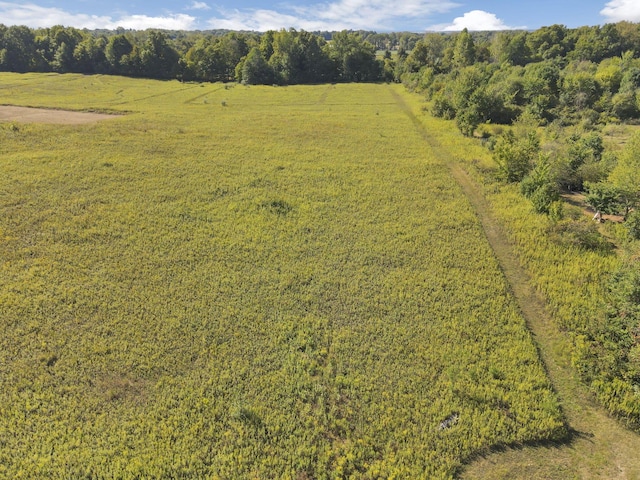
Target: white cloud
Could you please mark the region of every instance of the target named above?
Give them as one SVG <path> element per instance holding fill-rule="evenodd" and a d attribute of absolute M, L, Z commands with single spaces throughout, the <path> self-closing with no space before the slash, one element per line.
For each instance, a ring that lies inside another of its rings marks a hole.
<path fill-rule="evenodd" d="M 621 21 L 640 22 L 640 2 L 637 0 L 612 0 L 606 4 L 604 8 L 599 13 L 606 18 L 608 22 L 612 22 L 613 23 Z"/>
<path fill-rule="evenodd" d="M 385 31 L 393 30 L 394 21 L 401 19 L 413 19 L 426 18 L 436 13 L 445 13 L 458 5 L 449 0 L 400 0 L 392 3 L 387 0 L 337 0 L 332 2 L 315 4 L 308 6 L 290 7 L 290 13 L 284 13 L 274 10 L 254 9 L 226 11 L 221 9 L 219 18 L 211 18 L 208 23 L 210 28 L 220 28 L 265 31 L 291 27 L 310 31 L 319 30 L 361 29 Z"/>
<path fill-rule="evenodd" d="M 193 1 L 192 5 L 186 8 L 189 10 L 210 10 L 211 8 L 206 2 Z"/>
<path fill-rule="evenodd" d="M 141 30 L 149 28 L 157 28 L 177 30 L 190 30 L 201 27 L 262 31 L 289 28 L 303 29 L 308 31 L 325 30 L 359 29 L 383 31 L 405 30 L 408 24 L 416 25 L 425 24 L 428 19 L 436 14 L 446 13 L 459 6 L 454 0 L 398 0 L 391 2 L 387 0 L 315 0 L 322 3 L 295 6 L 290 3 L 277 9 L 242 9 L 220 10 L 217 16 L 206 21 L 200 17 L 204 11 L 211 9 L 207 0 L 188 0 L 184 8 L 191 11 L 192 15 L 167 13 L 160 16 L 150 16 L 142 14 L 128 14 L 94 15 L 70 12 L 57 7 L 45 7 L 32 2 L 24 3 L 15 1 L 0 1 L 0 22 L 9 25 L 26 25 L 33 28 L 61 25 L 92 29 L 97 28 L 113 29 L 120 27 Z"/>
<path fill-rule="evenodd" d="M 466 28 L 470 31 L 485 31 L 508 30 L 516 30 L 527 29 L 523 26 L 513 27 L 507 25 L 494 14 L 480 10 L 474 10 L 464 14 L 462 17 L 455 18 L 451 24 L 442 24 L 429 27 L 429 30 L 438 31 L 461 31 Z"/>
<path fill-rule="evenodd" d="M 9 2 L 0 2 L 0 15 L 1 23 L 8 25 L 25 25 L 32 28 L 42 28 L 57 25 L 72 26 L 78 28 L 94 29 L 98 28 L 113 29 L 120 27 L 141 30 L 152 28 L 183 30 L 194 29 L 196 22 L 196 17 L 183 14 L 168 15 L 159 17 L 152 17 L 144 15 L 124 15 L 118 18 L 84 14 L 74 14 L 55 7 L 44 7 L 33 4 L 21 4 Z"/>
<path fill-rule="evenodd" d="M 144 15 L 135 15 L 125 16 L 113 21 L 107 26 L 102 28 L 113 29 L 119 27 L 130 29 L 142 30 L 150 28 L 156 28 L 170 30 L 188 30 L 193 29 L 196 23 L 196 18 L 192 16 L 184 14 L 176 14 L 159 17 L 151 17 Z"/>

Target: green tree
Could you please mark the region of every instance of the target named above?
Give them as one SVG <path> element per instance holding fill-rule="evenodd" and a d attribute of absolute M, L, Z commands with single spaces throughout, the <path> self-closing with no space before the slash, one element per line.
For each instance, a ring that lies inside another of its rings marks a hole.
<path fill-rule="evenodd" d="M 557 185 L 552 176 L 551 168 L 548 157 L 540 154 L 537 162 L 535 166 L 523 179 L 520 185 L 520 189 L 524 196 L 531 200 L 535 210 L 539 213 L 550 213 L 552 206 L 560 197 Z"/>
<path fill-rule="evenodd" d="M 622 54 L 620 39 L 619 34 L 614 25 L 608 24 L 602 27 L 598 26 L 586 26 L 573 30 L 570 35 L 574 37 L 575 45 L 572 51 L 567 53 L 567 58 L 571 60 L 599 62 L 604 58 L 618 56 Z"/>
<path fill-rule="evenodd" d="M 493 57 L 501 64 L 505 63 L 522 66 L 526 65 L 529 61 L 531 56 L 527 42 L 527 32 L 499 32 L 494 38 L 492 43 Z"/>
<path fill-rule="evenodd" d="M 74 62 L 73 51 L 74 51 L 73 47 L 69 45 L 65 42 L 62 42 L 58 47 L 54 55 L 54 59 L 52 63 L 52 67 L 56 72 L 65 73 L 73 71 L 73 66 Z"/>
<path fill-rule="evenodd" d="M 273 71 L 268 63 L 263 56 L 259 47 L 252 48 L 244 61 L 242 69 L 242 82 L 248 84 L 272 84 L 274 81 Z"/>
<path fill-rule="evenodd" d="M 428 47 L 425 42 L 421 40 L 422 41 L 417 42 L 415 47 L 407 57 L 406 62 L 406 71 L 411 72 L 417 72 L 423 67 L 428 65 L 428 59 L 429 52 Z"/>
<path fill-rule="evenodd" d="M 634 210 L 629 213 L 626 218 L 625 222 L 625 226 L 631 238 L 636 240 L 640 240 L 640 210 Z M 637 357 L 638 365 L 640 367 L 640 356 Z M 639 330 L 640 335 L 640 324 L 638 324 Z M 638 353 L 640 354 L 640 350 Z M 640 372 L 640 368 L 638 371 Z"/>
<path fill-rule="evenodd" d="M 119 74 L 123 74 L 127 73 L 126 68 L 126 62 L 123 62 L 123 59 L 131 54 L 133 50 L 133 46 L 129 39 L 124 34 L 110 36 L 105 47 L 105 55 L 111 73 Z"/>
<path fill-rule="evenodd" d="M 249 70 L 255 69 L 271 78 L 270 83 L 292 84 L 313 83 L 320 83 L 332 80 L 335 76 L 334 68 L 325 50 L 326 42 L 323 37 L 302 30 L 298 32 L 294 29 L 285 30 L 276 31 L 268 31 L 262 37 L 257 47 L 263 58 L 268 64 L 268 69 L 254 56 L 245 58 L 240 66 L 241 76 L 245 81 L 243 73 L 246 60 L 250 61 Z M 270 76 L 266 70 L 271 70 Z"/>
<path fill-rule="evenodd" d="M 624 208 L 624 214 L 627 215 L 631 209 L 636 208 L 640 205 L 640 134 L 637 133 L 632 137 L 618 157 L 617 164 L 609 176 L 608 180 L 620 193 L 620 198 Z"/>
<path fill-rule="evenodd" d="M 499 136 L 493 150 L 493 157 L 498 166 L 499 177 L 508 183 L 519 182 L 530 172 L 540 149 L 539 140 L 535 132 L 531 131 L 522 138 L 517 138 L 513 130 L 509 130 Z"/>
<path fill-rule="evenodd" d="M 381 75 L 381 63 L 375 59 L 375 47 L 364 40 L 359 34 L 342 31 L 333 35 L 332 43 L 328 44 L 326 50 L 329 57 L 333 61 L 336 68 L 338 80 L 350 82 L 370 81 L 374 81 L 379 79 Z"/>
<path fill-rule="evenodd" d="M 218 38 L 209 37 L 199 39 L 187 52 L 180 61 L 180 65 L 182 72 L 182 76 L 184 80 L 195 80 L 212 82 L 219 81 L 228 81 L 228 68 L 220 39 Z"/>
<path fill-rule="evenodd" d="M 5 28 L 0 29 L 0 70 L 24 73 L 35 69 L 41 62 L 36 46 L 35 37 L 33 33 L 28 27 L 22 26 L 11 26 L 7 28 L 3 26 Z"/>
<path fill-rule="evenodd" d="M 453 49 L 453 56 L 452 61 L 454 67 L 459 68 L 469 66 L 474 64 L 476 59 L 476 50 L 474 40 L 466 28 L 457 35 Z"/>
<path fill-rule="evenodd" d="M 616 93 L 620 88 L 623 75 L 620 64 L 620 58 L 616 59 L 607 59 L 602 61 L 599 65 L 594 77 L 602 90 L 612 93 Z"/>
<path fill-rule="evenodd" d="M 560 97 L 561 103 L 566 107 L 572 110 L 582 110 L 592 107 L 601 94 L 601 89 L 597 82 L 593 73 L 584 71 L 566 74 L 562 83 L 562 89 Z"/>
<path fill-rule="evenodd" d="M 593 132 L 586 135 L 574 134 L 568 137 L 564 154 L 558 162 L 556 166 L 558 182 L 564 188 L 570 190 L 582 190 L 584 182 L 598 180 L 607 173 L 603 172 L 607 166 L 602 163 L 602 158 L 604 150 L 604 146 L 602 138 L 597 132 Z"/>
<path fill-rule="evenodd" d="M 558 105 L 559 99 L 560 69 L 552 60 L 526 65 L 522 81 L 523 91 L 523 96 L 528 110 L 541 119 L 551 120 L 554 116 L 552 110 Z"/>
<path fill-rule="evenodd" d="M 99 73 L 106 73 L 108 70 L 108 63 L 105 54 L 106 40 L 104 37 L 96 38 L 92 36 L 88 36 L 75 47 L 73 54 L 75 65 L 75 71 L 86 74 Z"/>
<path fill-rule="evenodd" d="M 72 27 L 65 27 L 58 25 L 49 29 L 49 37 L 52 43 L 54 54 L 52 62 L 52 68 L 58 72 L 63 73 L 76 71 L 75 59 L 73 54 L 77 45 L 85 38 L 82 32 Z"/>
<path fill-rule="evenodd" d="M 556 24 L 554 25 L 542 27 L 532 32 L 527 35 L 526 42 L 533 57 L 539 60 L 544 60 L 555 59 L 565 57 L 567 52 L 572 48 L 572 40 L 569 36 L 569 30 L 563 25 Z"/>
<path fill-rule="evenodd" d="M 617 214 L 621 208 L 620 199 L 620 193 L 616 187 L 609 183 L 603 182 L 599 182 L 597 183 L 589 183 L 585 184 L 587 191 L 586 200 L 589 205 L 597 212 L 605 214 Z"/>
<path fill-rule="evenodd" d="M 158 31 L 151 31 L 148 36 L 139 53 L 141 72 L 143 76 L 152 78 L 165 79 L 175 78 L 178 68 L 178 63 L 179 55 L 174 48 L 169 45 L 166 35 L 162 32 Z"/>

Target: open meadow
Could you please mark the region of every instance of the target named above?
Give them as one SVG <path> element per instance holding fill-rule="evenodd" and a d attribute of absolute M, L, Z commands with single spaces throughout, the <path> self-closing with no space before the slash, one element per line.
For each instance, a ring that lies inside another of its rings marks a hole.
<path fill-rule="evenodd" d="M 498 446 L 558 440 L 566 435 L 565 422 L 530 335 L 472 207 L 441 157 L 436 155 L 400 107 L 390 86 L 366 84 L 271 87 L 165 82 L 104 76 L 0 74 L 0 104 L 125 114 L 92 124 L 64 125 L 3 121 L 0 129 L 0 478 L 285 478 L 296 479 L 372 478 L 451 478 L 467 459 Z"/>

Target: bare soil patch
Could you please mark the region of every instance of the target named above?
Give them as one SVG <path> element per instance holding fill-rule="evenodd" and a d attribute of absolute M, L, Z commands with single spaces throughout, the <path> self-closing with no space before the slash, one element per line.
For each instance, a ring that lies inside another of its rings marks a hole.
<path fill-rule="evenodd" d="M 563 194 L 560 196 L 568 203 L 574 206 L 581 208 L 583 212 L 586 216 L 593 217 L 595 213 L 594 209 L 587 204 L 585 195 L 576 192 L 569 193 Z M 611 222 L 622 223 L 624 219 L 621 215 L 616 215 L 602 214 L 602 220 Z"/>
<path fill-rule="evenodd" d="M 39 123 L 73 125 L 92 123 L 115 117 L 117 115 L 88 112 L 82 112 L 63 110 L 23 107 L 2 105 L 0 108 L 0 122 L 5 121 L 12 121 L 24 123 Z"/>

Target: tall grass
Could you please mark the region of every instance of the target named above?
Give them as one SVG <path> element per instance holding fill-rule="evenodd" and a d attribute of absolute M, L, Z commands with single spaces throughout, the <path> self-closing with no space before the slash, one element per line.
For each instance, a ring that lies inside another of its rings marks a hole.
<path fill-rule="evenodd" d="M 385 85 L 333 85 L 277 88 L 187 84 L 107 77 L 1 74 L 0 103 L 66 108 L 123 111 L 128 115 L 86 126 L 0 125 L 0 210 L 3 220 L 0 233 L 0 476 L 19 478 L 55 477 L 306 478 L 450 478 L 468 456 L 498 445 L 558 438 L 564 434 L 563 420 L 529 334 L 471 208 L 445 166 L 419 136 Z"/>
<path fill-rule="evenodd" d="M 532 205 L 520 193 L 517 186 L 504 184 L 496 179 L 495 168 L 490 152 L 477 140 L 465 140 L 455 133 L 448 122 L 422 114 L 419 119 L 430 132 L 433 143 L 439 145 L 441 152 L 455 152 L 454 160 L 465 164 L 483 190 L 493 209 L 492 213 L 500 220 L 521 263 L 531 276 L 531 281 L 547 302 L 558 328 L 566 333 L 572 348 L 565 352 L 566 360 L 573 363 L 577 371 L 609 411 L 637 429 L 640 416 L 640 398 L 637 385 L 622 376 L 621 368 L 614 375 L 599 366 L 615 363 L 615 359 L 601 358 L 624 347 L 617 346 L 602 338 L 602 325 L 606 323 L 611 301 L 607 294 L 611 274 L 620 268 L 623 259 L 605 236 L 596 241 L 579 241 L 578 221 L 574 236 L 563 234 L 557 222 L 547 216 L 536 214 Z M 419 110 L 419 102 L 414 98 L 413 109 Z"/>

